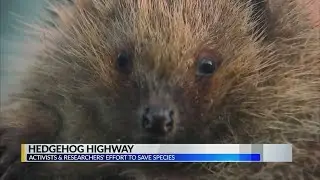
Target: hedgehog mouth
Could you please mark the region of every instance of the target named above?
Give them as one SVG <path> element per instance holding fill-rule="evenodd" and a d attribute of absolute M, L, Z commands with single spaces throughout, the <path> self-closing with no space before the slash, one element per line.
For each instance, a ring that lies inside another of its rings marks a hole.
<path fill-rule="evenodd" d="M 148 137 L 150 138 L 146 138 L 145 141 L 144 139 L 145 143 L 150 144 L 158 144 L 162 142 L 164 140 L 159 137 Z"/>
<path fill-rule="evenodd" d="M 167 139 L 165 135 L 161 136 L 157 135 L 158 136 L 154 135 L 151 135 L 149 134 L 147 135 L 143 138 L 142 139 L 143 142 L 149 144 L 158 144 L 163 142 L 167 142 Z"/>
<path fill-rule="evenodd" d="M 140 139 L 140 140 L 142 143 L 149 144 L 166 144 L 179 143 L 178 140 L 178 139 L 171 137 L 168 135 L 162 135 L 160 136 L 158 135 L 147 134 Z"/>

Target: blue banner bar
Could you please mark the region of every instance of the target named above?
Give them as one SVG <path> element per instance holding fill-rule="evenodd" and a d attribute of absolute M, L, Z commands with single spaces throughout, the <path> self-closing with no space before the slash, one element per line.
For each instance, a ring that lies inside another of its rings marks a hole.
<path fill-rule="evenodd" d="M 26 154 L 26 162 L 261 162 L 260 154 Z"/>

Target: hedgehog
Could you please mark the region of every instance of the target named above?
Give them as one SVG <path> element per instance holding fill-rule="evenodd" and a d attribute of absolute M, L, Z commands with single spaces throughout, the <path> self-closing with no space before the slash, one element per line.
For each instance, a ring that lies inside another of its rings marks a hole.
<path fill-rule="evenodd" d="M 166 0 L 162 1 L 150 0 L 52 0 L 48 9 L 50 15 L 40 27 L 37 50 L 30 60 L 34 61 L 21 79 L 19 90 L 11 93 L 8 101 L 1 105 L 0 138 L 1 153 L 0 164 L 1 180 L 12 179 L 125 179 L 157 180 L 161 179 L 176 180 L 225 179 L 236 180 L 315 179 L 320 179 L 320 30 L 310 25 L 307 15 L 294 0 Z M 204 144 L 261 144 L 290 143 L 293 147 L 293 163 L 147 163 L 114 163 L 21 163 L 19 157 L 21 143 L 58 144 L 62 143 L 105 144 L 153 144 Z"/>

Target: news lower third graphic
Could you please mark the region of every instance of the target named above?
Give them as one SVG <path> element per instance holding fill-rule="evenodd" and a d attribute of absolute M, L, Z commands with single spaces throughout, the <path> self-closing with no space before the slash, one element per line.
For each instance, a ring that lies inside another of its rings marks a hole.
<path fill-rule="evenodd" d="M 115 163 L 128 162 L 188 162 L 292 162 L 292 144 L 21 144 L 21 162 L 111 162 Z"/>

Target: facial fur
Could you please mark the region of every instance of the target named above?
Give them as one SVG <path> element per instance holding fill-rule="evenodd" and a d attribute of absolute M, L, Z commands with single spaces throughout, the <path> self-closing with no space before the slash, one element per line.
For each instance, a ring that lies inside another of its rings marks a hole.
<path fill-rule="evenodd" d="M 134 4 L 127 2 L 115 2 L 108 5 L 96 4 L 100 9 L 89 13 L 85 10 L 79 12 L 79 14 L 67 30 L 67 36 L 74 37 L 61 43 L 62 48 L 58 50 L 57 55 L 68 53 L 67 58 L 76 61 L 84 61 L 86 67 L 80 67 L 94 73 L 89 75 L 88 79 L 97 78 L 95 82 L 98 90 L 93 88 L 86 92 L 91 94 L 95 90 L 96 98 L 101 103 L 99 109 L 93 108 L 110 116 L 97 118 L 97 126 L 105 132 L 110 131 L 121 140 L 143 142 L 141 138 L 144 134 L 141 129 L 143 108 L 155 103 L 173 109 L 175 113 L 174 122 L 174 130 L 165 137 L 165 141 L 202 143 L 219 142 L 220 135 L 227 135 L 229 126 L 237 122 L 242 115 L 240 105 L 246 95 L 240 89 L 234 90 L 238 86 L 246 86 L 253 91 L 257 83 L 258 71 L 257 66 L 263 58 L 262 51 L 254 36 L 248 33 L 251 27 L 247 20 L 249 13 L 234 2 L 223 3 L 209 2 L 205 6 L 199 2 L 178 1 L 156 2 L 142 1 Z M 212 60 L 216 69 L 209 76 L 197 74 L 200 68 L 199 62 L 205 58 Z M 118 67 L 117 57 L 123 54 L 128 62 L 127 67 Z M 96 101 L 91 97 L 83 101 Z M 77 33 L 79 26 L 83 26 L 81 32 Z M 228 18 L 227 14 L 231 16 L 238 16 L 238 18 Z M 111 18 L 106 22 L 105 18 L 108 14 Z M 212 132 L 218 137 L 212 139 Z M 209 132 L 208 136 L 202 133 Z M 196 137 L 187 137 L 191 134 Z M 217 125 L 221 125 L 219 129 Z"/>
<path fill-rule="evenodd" d="M 44 48 L 38 54 L 38 63 L 23 82 L 25 88 L 21 94 L 17 94 L 13 101 L 19 103 L 18 113 L 4 113 L 4 128 L 10 127 L 30 108 L 30 102 L 45 112 L 49 109 L 54 115 L 41 121 L 54 127 L 56 135 L 49 134 L 52 143 L 204 143 L 212 144 L 219 143 L 253 144 L 258 143 L 294 143 L 295 161 L 291 164 L 254 165 L 212 164 L 204 166 L 212 171 L 201 174 L 209 179 L 213 177 L 230 179 L 245 178 L 254 178 L 273 179 L 281 176 L 315 178 L 319 175 L 315 169 L 320 161 L 319 153 L 320 115 L 320 45 L 319 30 L 310 27 L 290 0 L 279 1 L 280 6 L 269 0 L 270 7 L 262 11 L 255 11 L 255 5 L 241 1 L 228 0 L 222 1 L 179 0 L 154 1 L 148 0 L 131 1 L 79 0 L 71 6 L 58 3 L 52 11 L 57 18 L 55 27 L 47 28 Z M 31 133 L 33 115 L 29 113 L 26 120 L 19 120 L 22 128 L 28 126 Z M 156 118 L 161 119 L 162 124 L 152 124 Z M 299 162 L 309 162 L 309 166 Z M 20 99 L 30 99 L 25 102 Z"/>

